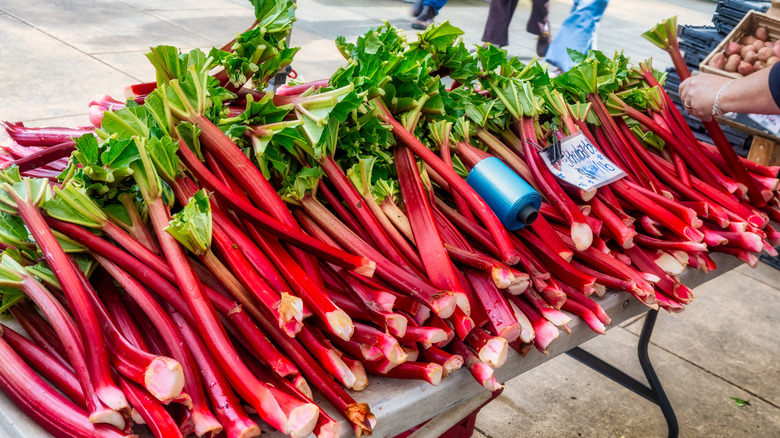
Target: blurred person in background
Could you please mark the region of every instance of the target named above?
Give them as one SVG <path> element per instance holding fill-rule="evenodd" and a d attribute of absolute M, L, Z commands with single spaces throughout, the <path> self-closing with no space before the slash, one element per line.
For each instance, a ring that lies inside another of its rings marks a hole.
<path fill-rule="evenodd" d="M 483 42 L 492 44 L 501 47 L 508 45 L 508 29 L 519 0 L 491 0 L 487 19 L 482 38 Z M 549 28 L 549 0 L 531 0 L 532 5 L 531 12 L 526 25 L 526 31 L 537 36 L 536 52 L 538 56 L 543 57 L 548 49 L 551 39 Z"/>
<path fill-rule="evenodd" d="M 603 15 L 608 4 L 608 0 L 574 0 L 570 15 L 565 19 L 548 49 L 545 57 L 548 64 L 556 68 L 555 73 L 565 72 L 572 68 L 573 62 L 568 54 L 567 49 L 572 49 L 585 54 L 589 49 L 596 49 L 596 35 L 598 24 Z"/>
<path fill-rule="evenodd" d="M 424 30 L 434 22 L 434 18 L 442 7 L 447 3 L 447 0 L 415 0 L 411 9 L 411 14 L 414 18 L 411 25 L 413 29 Z"/>

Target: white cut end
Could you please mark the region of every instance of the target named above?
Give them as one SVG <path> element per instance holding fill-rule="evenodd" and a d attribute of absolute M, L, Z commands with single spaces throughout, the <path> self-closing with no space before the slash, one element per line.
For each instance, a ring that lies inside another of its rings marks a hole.
<path fill-rule="evenodd" d="M 503 365 L 506 361 L 508 349 L 508 343 L 504 338 L 496 337 L 489 340 L 479 351 L 479 359 L 495 368 Z"/>
<path fill-rule="evenodd" d="M 327 354 L 329 358 L 329 364 L 322 364 L 326 369 L 330 370 L 333 375 L 333 377 L 340 381 L 345 387 L 351 387 L 356 382 L 356 377 L 347 364 L 333 350 L 329 350 Z"/>
<path fill-rule="evenodd" d="M 407 318 L 402 315 L 394 313 L 385 316 L 385 322 L 388 332 L 397 338 L 403 337 L 405 335 L 408 324 Z"/>
<path fill-rule="evenodd" d="M 493 281 L 497 288 L 502 289 L 508 288 L 511 284 L 515 282 L 515 277 L 512 272 L 505 268 L 497 267 L 491 270 L 491 276 Z"/>
<path fill-rule="evenodd" d="M 319 413 L 319 409 L 315 404 L 309 403 L 293 409 L 288 417 L 286 426 L 290 436 L 293 438 L 303 438 L 312 433 L 316 424 Z"/>
<path fill-rule="evenodd" d="M 587 190 L 580 190 L 580 195 L 582 199 L 584 202 L 588 202 L 593 199 L 597 193 L 597 189 L 595 188 L 591 188 Z"/>
<path fill-rule="evenodd" d="M 441 380 L 443 372 L 443 368 L 441 365 L 434 363 L 429 363 L 426 368 L 427 368 L 426 380 L 431 384 L 435 386 L 439 384 Z"/>
<path fill-rule="evenodd" d="M 376 264 L 374 261 L 366 259 L 366 262 L 356 268 L 353 272 L 356 274 L 367 277 L 373 277 L 376 268 Z"/>
<path fill-rule="evenodd" d="M 454 311 L 457 304 L 456 299 L 451 293 L 439 293 L 436 297 L 432 298 L 432 302 L 430 303 L 431 309 L 434 312 L 443 319 L 446 319 L 450 317 Z"/>
<path fill-rule="evenodd" d="M 126 426 L 126 423 L 124 418 L 120 413 L 107 408 L 92 412 L 89 417 L 89 422 L 96 424 L 102 423 L 112 425 L 123 431 Z"/>
<path fill-rule="evenodd" d="M 418 360 L 419 356 L 419 350 L 416 348 L 412 348 L 402 347 L 403 351 L 406 353 L 407 357 L 407 362 L 413 362 Z"/>
<path fill-rule="evenodd" d="M 445 377 L 452 372 L 462 367 L 464 363 L 462 356 L 458 355 L 453 355 L 442 365 L 443 371 L 443 377 Z"/>
<path fill-rule="evenodd" d="M 653 274 L 644 272 L 638 272 L 639 276 L 647 282 L 652 283 L 656 283 L 661 280 L 660 279 L 659 277 Z"/>
<path fill-rule="evenodd" d="M 671 251 L 670 254 L 679 262 L 685 266 L 689 264 L 690 257 L 688 253 L 684 251 Z"/>
<path fill-rule="evenodd" d="M 130 406 L 123 392 L 116 386 L 107 386 L 99 387 L 95 386 L 95 391 L 101 401 L 111 410 L 119 412 L 129 408 Z"/>
<path fill-rule="evenodd" d="M 504 326 L 500 332 L 496 334 L 501 338 L 505 339 L 509 343 L 513 342 L 519 337 L 522 330 L 522 326 L 518 323 L 514 323 L 509 325 Z"/>
<path fill-rule="evenodd" d="M 404 363 L 407 359 L 407 355 L 396 341 L 393 345 L 389 342 L 385 342 L 384 346 L 380 346 L 381 351 L 382 350 L 385 357 L 390 363 L 395 364 L 399 364 Z"/>
<path fill-rule="evenodd" d="M 256 437 L 261 435 L 262 431 L 257 425 L 252 425 L 242 430 L 238 436 L 237 434 L 237 438 L 251 438 Z"/>
<path fill-rule="evenodd" d="M 317 432 L 317 438 L 339 438 L 341 435 L 341 424 L 334 420 L 322 425 Z"/>
<path fill-rule="evenodd" d="M 351 361 L 350 367 L 352 371 L 356 378 L 354 383 L 349 388 L 353 390 L 358 391 L 365 389 L 369 383 L 365 368 L 361 362 L 357 361 Z"/>
<path fill-rule="evenodd" d="M 517 321 L 521 328 L 521 331 L 519 336 L 522 342 L 527 343 L 532 342 L 535 336 L 535 332 L 532 324 L 526 315 L 509 299 L 509 304 L 514 314 Z"/>
<path fill-rule="evenodd" d="M 277 307 L 280 315 L 280 319 L 284 322 L 293 321 L 302 321 L 303 311 L 303 303 L 302 299 L 286 292 L 281 292 L 281 298 Z"/>
<path fill-rule="evenodd" d="M 578 251 L 583 251 L 591 246 L 593 239 L 593 233 L 591 227 L 586 223 L 580 223 L 574 222 L 571 227 L 571 237 Z"/>
<path fill-rule="evenodd" d="M 302 375 L 298 374 L 293 378 L 292 382 L 295 387 L 310 399 L 314 397 L 310 386 L 306 380 Z"/>
<path fill-rule="evenodd" d="M 434 344 L 448 340 L 447 339 L 447 334 L 444 330 L 438 329 L 428 331 L 430 332 L 426 344 Z M 411 359 L 406 359 L 409 360 Z"/>
<path fill-rule="evenodd" d="M 523 280 L 525 281 L 516 282 L 510 285 L 506 290 L 508 292 L 513 295 L 520 295 L 526 291 L 530 284 L 530 280 Z"/>
<path fill-rule="evenodd" d="M 418 306 L 418 310 L 413 317 L 416 323 L 420 325 L 424 325 L 424 322 L 427 321 L 431 314 L 431 309 L 426 305 L 422 304 Z"/>
<path fill-rule="evenodd" d="M 144 376 L 144 386 L 150 394 L 162 402 L 165 403 L 179 396 L 184 386 L 184 374 L 181 365 L 173 359 L 161 356 L 154 359 L 147 369 Z"/>
<path fill-rule="evenodd" d="M 452 294 L 454 295 L 457 307 L 460 307 L 463 312 L 467 315 L 470 315 L 471 311 L 470 302 L 468 297 L 465 293 L 459 292 L 453 292 Z"/>
<path fill-rule="evenodd" d="M 345 341 L 349 341 L 354 331 L 354 327 L 351 318 L 342 309 L 338 309 L 327 313 L 326 316 L 327 324 L 331 333 L 337 336 Z"/>
<path fill-rule="evenodd" d="M 596 296 L 600 297 L 604 295 L 606 291 L 606 287 L 603 285 L 596 283 L 594 285 L 594 292 Z"/>
<path fill-rule="evenodd" d="M 146 424 L 145 421 L 140 414 L 135 408 L 132 408 L 130 414 L 130 418 L 134 423 L 139 424 Z"/>
<path fill-rule="evenodd" d="M 685 267 L 674 257 L 670 254 L 666 252 L 660 252 L 655 259 L 655 264 L 668 274 L 673 276 L 682 274 Z"/>
<path fill-rule="evenodd" d="M 381 350 L 375 346 L 361 343 L 358 343 L 359 347 L 360 347 L 361 353 L 364 359 L 368 361 L 375 361 L 379 360 L 384 357 L 384 356 Z"/>

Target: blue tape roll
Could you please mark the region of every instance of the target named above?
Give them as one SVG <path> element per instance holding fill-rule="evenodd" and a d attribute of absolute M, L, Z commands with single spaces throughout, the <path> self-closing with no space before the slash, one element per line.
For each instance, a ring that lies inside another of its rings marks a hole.
<path fill-rule="evenodd" d="M 518 230 L 531 223 L 537 216 L 542 200 L 541 196 L 525 181 L 499 159 L 495 157 L 489 157 L 477 163 L 472 169 L 465 180 L 486 202 L 507 229 L 512 230 Z"/>

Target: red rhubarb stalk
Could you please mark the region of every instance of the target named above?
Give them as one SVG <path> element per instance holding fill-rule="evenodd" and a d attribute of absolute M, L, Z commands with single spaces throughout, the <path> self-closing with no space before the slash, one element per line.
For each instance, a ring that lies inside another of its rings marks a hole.
<path fill-rule="evenodd" d="M 516 250 L 510 240 L 506 230 L 487 204 L 465 181 L 407 130 L 394 118 L 380 100 L 376 98 L 375 103 L 380 107 L 379 117 L 391 126 L 393 134 L 404 144 L 410 148 L 413 153 L 419 157 L 445 179 L 452 189 L 457 191 L 470 205 L 473 213 L 480 219 L 487 228 L 493 238 L 495 244 L 499 249 L 501 255 L 500 259 L 511 266 L 517 262 Z"/>

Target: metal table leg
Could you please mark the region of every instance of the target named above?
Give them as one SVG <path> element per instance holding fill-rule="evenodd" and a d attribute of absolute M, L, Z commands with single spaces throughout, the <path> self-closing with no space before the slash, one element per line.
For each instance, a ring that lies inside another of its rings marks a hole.
<path fill-rule="evenodd" d="M 666 395 L 649 359 L 648 350 L 649 343 L 658 314 L 658 310 L 650 310 L 645 319 L 637 346 L 638 359 L 648 382 L 648 386 L 628 375 L 612 365 L 584 350 L 579 347 L 575 347 L 567 352 L 568 355 L 621 385 L 659 406 L 666 420 L 668 427 L 668 437 L 675 438 L 679 435 L 678 423 L 673 409 Z"/>

